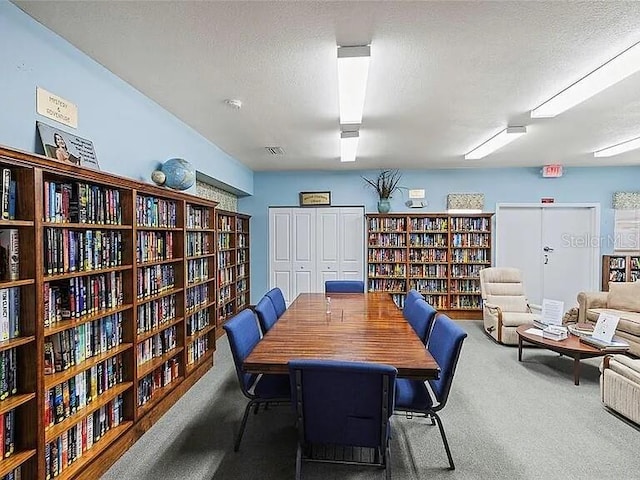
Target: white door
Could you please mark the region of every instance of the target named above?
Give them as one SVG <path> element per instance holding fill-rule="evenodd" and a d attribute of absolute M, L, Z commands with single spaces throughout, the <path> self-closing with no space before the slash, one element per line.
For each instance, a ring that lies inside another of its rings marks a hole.
<path fill-rule="evenodd" d="M 269 209 L 269 245 L 270 271 L 269 275 L 271 288 L 275 287 L 279 287 L 282 291 L 286 301 L 291 302 L 295 297 L 293 287 L 293 250 L 292 241 L 293 237 L 292 230 L 292 215 L 291 209 L 286 209 Z"/>
<path fill-rule="evenodd" d="M 339 246 L 338 250 L 340 267 L 339 278 L 346 280 L 364 280 L 364 253 L 365 245 L 364 240 L 365 236 L 364 223 L 364 209 L 361 207 L 345 207 L 341 209 L 338 241 Z"/>
<path fill-rule="evenodd" d="M 328 280 L 335 280 L 339 278 L 339 235 L 341 217 L 340 212 L 341 209 L 333 208 L 318 208 L 316 211 L 316 228 L 318 269 L 317 270 L 317 287 L 323 291 L 324 287 L 324 282 Z"/>
<path fill-rule="evenodd" d="M 597 240 L 599 236 L 599 208 L 595 205 L 504 205 L 498 204 L 496 220 L 496 266 L 510 266 L 518 268 L 522 271 L 527 298 L 533 303 L 540 304 L 544 298 L 564 301 L 566 310 L 577 304 L 576 296 L 579 291 L 597 289 L 600 250 Z"/>
<path fill-rule="evenodd" d="M 293 284 L 291 302 L 301 293 L 308 293 L 316 291 L 315 271 L 316 267 L 315 236 L 315 230 L 316 214 L 315 209 L 294 209 L 292 211 L 293 232 L 292 239 L 293 261 Z"/>

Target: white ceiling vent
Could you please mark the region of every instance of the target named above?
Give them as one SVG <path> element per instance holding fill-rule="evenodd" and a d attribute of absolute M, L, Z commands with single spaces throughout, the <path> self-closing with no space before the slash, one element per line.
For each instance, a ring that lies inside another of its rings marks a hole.
<path fill-rule="evenodd" d="M 268 154 L 275 155 L 284 155 L 285 153 L 282 147 L 276 146 L 269 146 L 264 148 L 270 153 Z"/>

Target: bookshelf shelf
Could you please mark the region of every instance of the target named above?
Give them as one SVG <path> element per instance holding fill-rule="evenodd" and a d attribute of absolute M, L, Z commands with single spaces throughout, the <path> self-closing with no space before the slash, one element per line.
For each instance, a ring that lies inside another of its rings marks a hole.
<path fill-rule="evenodd" d="M 602 291 L 609 291 L 609 282 L 634 282 L 640 279 L 640 255 L 631 255 L 614 254 L 610 255 L 603 255 L 602 260 L 602 274 L 601 285 Z"/>
<path fill-rule="evenodd" d="M 404 295 L 409 289 L 416 288 L 436 309 L 447 312 L 458 312 L 456 318 L 481 318 L 481 296 L 479 292 L 479 269 L 491 266 L 491 214 L 456 215 L 445 213 L 427 214 L 373 214 L 367 215 L 368 237 L 368 274 L 367 287 L 369 291 L 383 291 L 391 294 L 399 307 L 403 307 Z"/>
<path fill-rule="evenodd" d="M 9 204 L 0 203 L 0 240 L 7 246 L 17 245 L 18 262 L 2 265 L 9 275 L 0 280 L 0 295 L 9 295 L 10 319 L 0 316 L 0 354 L 16 380 L 10 391 L 17 392 L 0 401 L 0 413 L 15 416 L 14 429 L 16 452 L 0 461 L 0 478 L 20 466 L 20 476 L 29 480 L 98 478 L 146 430 L 214 363 L 217 306 L 216 302 L 217 258 L 216 202 L 115 175 L 66 164 L 35 155 L 0 146 L 0 191 L 8 191 Z M 138 369 L 137 351 L 166 335 L 176 344 L 171 351 Z M 99 427 L 93 445 L 80 434 L 90 423 Z M 50 426 L 53 405 L 74 413 L 56 411 L 58 423 Z M 138 327 L 147 328 L 157 320 L 164 322 L 155 329 L 138 335 Z M 196 308 L 186 314 L 186 306 L 196 304 Z"/>

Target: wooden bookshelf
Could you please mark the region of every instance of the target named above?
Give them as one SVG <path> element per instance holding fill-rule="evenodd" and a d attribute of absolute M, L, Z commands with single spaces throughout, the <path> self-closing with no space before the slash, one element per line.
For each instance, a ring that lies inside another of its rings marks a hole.
<path fill-rule="evenodd" d="M 0 460 L 0 477 L 20 469 L 21 478 L 40 480 L 47 478 L 78 479 L 97 478 L 213 365 L 216 333 L 216 203 L 115 175 L 65 164 L 36 155 L 0 146 L 0 169 L 9 169 L 17 190 L 14 219 L 0 218 L 0 230 L 17 232 L 19 275 L 0 279 L 0 301 L 6 293 L 10 307 L 10 338 L 0 340 L 0 368 L 11 368 L 8 381 L 0 386 L 0 416 L 13 422 L 13 451 Z M 0 308 L 0 328 L 5 322 Z"/>
<path fill-rule="evenodd" d="M 250 243 L 249 239 L 250 229 L 250 216 L 241 213 L 217 210 L 217 219 L 216 224 L 217 228 L 218 266 L 218 313 L 217 317 L 218 335 L 223 332 L 222 326 L 227 320 L 238 312 L 249 306 L 250 300 Z"/>
<path fill-rule="evenodd" d="M 369 291 L 382 291 L 389 292 L 398 306 L 402 308 L 406 292 L 412 288 L 421 292 L 427 301 L 440 311 L 444 311 L 454 318 L 481 318 L 481 298 L 479 280 L 479 270 L 491 266 L 491 214 L 453 215 L 445 213 L 427 214 L 367 214 L 368 239 L 367 252 L 368 272 L 367 287 Z"/>
<path fill-rule="evenodd" d="M 609 291 L 609 282 L 634 282 L 640 280 L 640 255 L 625 255 L 614 254 L 610 255 L 603 255 L 602 260 L 602 276 L 601 283 L 602 291 Z"/>

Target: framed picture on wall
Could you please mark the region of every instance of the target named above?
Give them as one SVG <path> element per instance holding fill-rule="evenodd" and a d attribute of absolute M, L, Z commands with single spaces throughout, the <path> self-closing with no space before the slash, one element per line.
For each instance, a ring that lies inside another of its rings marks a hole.
<path fill-rule="evenodd" d="M 299 203 L 301 207 L 310 206 L 331 206 L 331 192 L 299 192 Z"/>
<path fill-rule="evenodd" d="M 44 149 L 45 156 L 61 162 L 89 168 L 96 170 L 100 170 L 92 142 L 65 131 L 56 128 L 39 121 L 37 121 L 37 130 Z"/>

